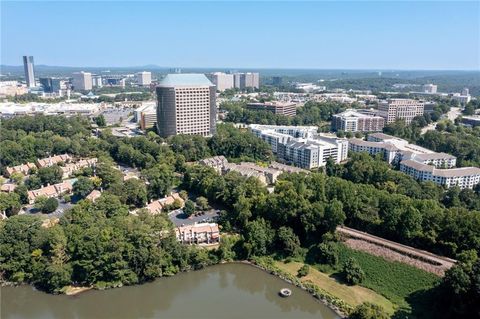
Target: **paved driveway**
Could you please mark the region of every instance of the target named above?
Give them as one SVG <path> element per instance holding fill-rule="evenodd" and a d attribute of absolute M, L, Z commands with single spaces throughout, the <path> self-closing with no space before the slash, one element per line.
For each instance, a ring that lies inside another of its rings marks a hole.
<path fill-rule="evenodd" d="M 219 215 L 219 211 L 213 209 L 205 212 L 205 214 L 197 216 L 192 216 L 188 218 L 181 209 L 173 211 L 169 213 L 169 217 L 176 227 L 177 226 L 188 225 L 196 223 L 209 222 L 213 222 L 217 220 Z"/>

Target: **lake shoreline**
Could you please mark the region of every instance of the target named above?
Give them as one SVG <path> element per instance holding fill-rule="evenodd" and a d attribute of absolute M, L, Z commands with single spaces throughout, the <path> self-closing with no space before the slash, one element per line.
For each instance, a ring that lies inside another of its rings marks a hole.
<path fill-rule="evenodd" d="M 278 278 L 287 283 L 295 286 L 307 292 L 313 298 L 320 303 L 332 310 L 335 314 L 341 318 L 347 318 L 346 312 L 341 309 L 330 302 L 324 298 L 322 298 L 311 291 L 307 287 L 302 284 L 298 282 L 294 282 L 290 280 L 281 274 L 274 272 L 267 268 L 254 261 L 246 260 L 236 260 L 234 261 L 224 261 L 217 264 L 211 265 L 204 268 L 207 268 L 218 265 L 236 264 L 240 264 L 247 265 L 253 267 Z M 59 295 L 76 296 L 92 290 L 98 290 L 92 286 L 89 287 L 85 286 L 66 286 L 60 293 L 54 294 L 39 290 L 40 291 L 49 294 L 55 295 Z M 2 281 L 0 283 L 0 287 L 9 287 L 26 286 L 30 286 L 36 289 L 34 286 L 26 283 L 17 284 L 17 283 Z M 161 279 L 161 277 L 155 279 Z M 144 283 L 140 283 L 139 286 Z"/>

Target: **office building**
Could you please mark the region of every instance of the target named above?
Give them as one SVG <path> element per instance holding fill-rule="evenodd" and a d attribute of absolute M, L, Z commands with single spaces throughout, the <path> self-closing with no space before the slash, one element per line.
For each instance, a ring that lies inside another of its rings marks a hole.
<path fill-rule="evenodd" d="M 423 87 L 425 93 L 428 93 L 433 94 L 437 93 L 437 85 L 431 84 L 425 84 Z"/>
<path fill-rule="evenodd" d="M 367 111 L 363 112 L 359 110 L 349 109 L 341 113 L 333 115 L 332 120 L 332 129 L 336 131 L 355 132 L 367 132 L 382 131 L 385 123 L 385 119 L 383 117 L 372 114 Z"/>
<path fill-rule="evenodd" d="M 462 116 L 460 120 L 462 125 L 473 127 L 480 126 L 480 115 L 473 115 L 471 116 Z"/>
<path fill-rule="evenodd" d="M 216 72 L 211 74 L 210 73 L 209 77 L 212 82 L 216 87 L 216 90 L 222 92 L 226 90 L 227 89 L 232 89 L 234 86 L 234 75 L 220 72 Z"/>
<path fill-rule="evenodd" d="M 72 84 L 75 90 L 79 91 L 80 90 L 91 90 L 92 88 L 92 74 L 88 72 L 86 72 L 80 71 L 82 72 L 77 72 L 73 73 L 73 79 Z"/>
<path fill-rule="evenodd" d="M 480 168 L 470 167 L 455 168 L 456 164 L 456 157 L 452 155 L 444 153 L 438 153 L 408 142 L 408 141 L 382 133 L 369 134 L 367 141 L 356 139 L 349 139 L 349 150 L 356 152 L 366 152 L 372 155 L 381 154 L 387 162 L 394 164 L 398 164 L 401 171 L 421 181 L 430 181 L 446 187 L 455 186 L 462 188 L 471 188 L 480 183 Z"/>
<path fill-rule="evenodd" d="M 259 73 L 253 73 L 250 72 L 246 73 L 235 73 L 233 74 L 234 82 L 234 87 L 237 88 L 241 90 L 245 90 L 247 88 L 259 88 Z"/>
<path fill-rule="evenodd" d="M 141 112 L 140 123 L 140 128 L 145 131 L 146 130 L 155 126 L 157 122 L 157 117 L 156 110 L 149 110 Z"/>
<path fill-rule="evenodd" d="M 462 92 L 462 94 L 458 93 L 455 93 L 451 95 L 452 100 L 458 101 L 460 104 L 464 105 L 470 102 L 471 100 L 471 96 L 468 91 L 468 89 L 464 89 Z M 464 94 L 465 93 L 467 94 Z"/>
<path fill-rule="evenodd" d="M 151 72 L 144 71 L 142 72 L 138 72 L 136 75 L 136 81 L 139 86 L 150 86 L 152 79 Z"/>
<path fill-rule="evenodd" d="M 423 115 L 424 111 L 424 102 L 422 101 L 410 99 L 388 99 L 379 103 L 378 108 L 378 115 L 383 117 L 388 125 L 389 124 L 392 123 L 399 119 L 404 120 L 406 124 L 410 124 L 413 119 L 417 116 Z"/>
<path fill-rule="evenodd" d="M 257 111 L 266 111 L 271 112 L 275 114 L 289 116 L 295 116 L 297 107 L 296 103 L 287 102 L 283 102 L 273 101 L 275 102 L 253 103 L 248 103 L 246 107 L 247 109 Z"/>
<path fill-rule="evenodd" d="M 276 154 L 279 160 L 283 161 L 298 167 L 307 169 L 318 168 L 326 165 L 327 160 L 331 158 L 335 163 L 339 163 L 347 159 L 348 151 L 348 141 L 344 139 L 340 139 L 333 137 L 327 137 L 316 133 L 318 127 L 304 127 L 264 125 L 252 124 L 249 127 L 253 134 L 265 141 L 271 146 L 272 152 Z M 315 128 L 315 132 L 311 129 Z"/>
<path fill-rule="evenodd" d="M 59 93 L 61 90 L 61 80 L 56 78 L 48 77 L 44 78 L 40 78 L 39 81 L 44 90 L 45 93 Z"/>
<path fill-rule="evenodd" d="M 31 88 L 36 86 L 35 80 L 34 67 L 34 60 L 33 56 L 23 56 L 23 60 L 25 76 L 26 83 L 28 88 Z"/>
<path fill-rule="evenodd" d="M 157 100 L 157 127 L 159 135 L 163 137 L 180 134 L 209 136 L 215 133 L 216 117 L 216 93 L 215 86 L 202 74 L 168 74 L 159 84 L 156 88 Z"/>

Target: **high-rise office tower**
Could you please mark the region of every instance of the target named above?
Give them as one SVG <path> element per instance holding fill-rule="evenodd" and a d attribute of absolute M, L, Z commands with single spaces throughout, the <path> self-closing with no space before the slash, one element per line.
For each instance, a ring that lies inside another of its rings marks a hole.
<path fill-rule="evenodd" d="M 61 80 L 56 78 L 48 77 L 44 78 L 40 78 L 39 81 L 40 83 L 43 87 L 45 93 L 59 93 L 61 89 Z"/>
<path fill-rule="evenodd" d="M 143 86 L 149 86 L 151 83 L 152 75 L 151 77 L 151 72 L 144 71 L 142 72 L 138 72 L 136 75 L 136 81 L 138 85 Z"/>
<path fill-rule="evenodd" d="M 77 72 L 73 73 L 73 83 L 72 83 L 75 90 L 91 90 L 92 88 L 92 75 L 91 73 L 80 71 L 82 72 Z"/>
<path fill-rule="evenodd" d="M 249 72 L 245 73 L 235 73 L 233 74 L 234 78 L 234 87 L 243 90 L 247 88 L 259 88 L 259 73 L 254 73 Z"/>
<path fill-rule="evenodd" d="M 35 80 L 34 69 L 34 60 L 33 56 L 23 56 L 23 60 L 24 66 L 25 76 L 27 87 L 31 88 L 36 86 Z"/>
<path fill-rule="evenodd" d="M 216 118 L 215 87 L 204 74 L 168 74 L 159 84 L 156 88 L 157 100 L 157 129 L 160 136 L 165 137 L 180 134 L 209 136 L 215 133 Z"/>

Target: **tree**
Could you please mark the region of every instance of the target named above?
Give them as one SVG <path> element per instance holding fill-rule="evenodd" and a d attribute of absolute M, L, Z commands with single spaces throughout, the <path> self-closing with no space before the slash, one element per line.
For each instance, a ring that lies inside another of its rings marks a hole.
<path fill-rule="evenodd" d="M 186 200 L 185 203 L 185 207 L 184 205 L 183 211 L 187 216 L 191 216 L 195 211 L 195 206 L 194 202 L 190 200 Z"/>
<path fill-rule="evenodd" d="M 278 229 L 276 239 L 278 251 L 288 256 L 294 256 L 298 254 L 301 248 L 300 243 L 298 236 L 296 236 L 294 232 L 290 227 L 283 226 Z"/>
<path fill-rule="evenodd" d="M 198 196 L 196 200 L 196 204 L 199 209 L 203 211 L 206 211 L 209 207 L 208 199 L 202 196 Z"/>
<path fill-rule="evenodd" d="M 133 178 L 128 180 L 124 184 L 122 197 L 125 201 L 125 203 L 131 207 L 144 207 L 147 202 L 147 190 L 144 182 L 138 179 Z"/>
<path fill-rule="evenodd" d="M 99 115 L 99 116 L 95 118 L 95 123 L 100 127 L 105 127 L 106 125 L 106 121 L 104 116 L 103 115 Z"/>
<path fill-rule="evenodd" d="M 90 178 L 82 176 L 80 176 L 74 184 L 73 187 L 73 193 L 77 196 L 81 198 L 84 198 L 93 191 L 94 187 L 93 183 Z"/>
<path fill-rule="evenodd" d="M 184 201 L 188 199 L 188 192 L 184 190 L 181 190 L 179 193 L 179 195 Z"/>
<path fill-rule="evenodd" d="M 51 165 L 53 166 L 40 168 L 37 173 L 37 176 L 40 178 L 42 185 L 51 184 L 55 184 L 61 182 L 62 180 L 63 173 L 61 168 L 60 167 L 56 165 Z"/>
<path fill-rule="evenodd" d="M 270 225 L 264 219 L 260 218 L 246 224 L 244 233 L 247 255 L 260 256 L 266 255 L 273 241 L 274 235 L 274 230 L 272 230 Z"/>
<path fill-rule="evenodd" d="M 142 171 L 143 176 L 147 179 L 149 183 L 148 188 L 148 194 L 150 198 L 155 198 L 162 197 L 166 195 L 170 192 L 174 180 L 174 176 L 172 168 L 164 164 L 160 164 L 148 169 Z"/>
<path fill-rule="evenodd" d="M 17 193 L 6 193 L 0 192 L 0 213 L 6 212 L 5 213 L 7 217 L 9 217 L 17 214 L 21 208 L 20 197 Z"/>
<path fill-rule="evenodd" d="M 352 257 L 348 259 L 347 259 L 343 266 L 343 274 L 345 281 L 349 284 L 356 285 L 360 283 L 364 280 L 365 276 L 365 274 L 356 260 Z"/>
<path fill-rule="evenodd" d="M 390 317 L 381 306 L 368 302 L 364 302 L 356 307 L 351 314 L 350 313 L 349 319 L 386 319 L 390 318 Z"/>
<path fill-rule="evenodd" d="M 49 214 L 55 211 L 58 207 L 58 201 L 57 199 L 52 197 L 53 198 L 43 198 L 37 202 L 37 199 L 35 202 L 35 206 L 36 208 L 41 210 L 41 212 L 45 214 Z"/>
<path fill-rule="evenodd" d="M 317 246 L 318 250 L 318 261 L 322 264 L 327 264 L 333 266 L 335 266 L 338 262 L 338 246 L 333 242 L 328 242 L 324 243 L 321 243 Z"/>
<path fill-rule="evenodd" d="M 18 185 L 19 184 L 23 181 L 24 177 L 25 176 L 21 173 L 19 172 L 15 172 L 10 175 L 10 179 L 16 184 Z"/>
<path fill-rule="evenodd" d="M 20 185 L 15 188 L 14 192 L 19 195 L 19 199 L 21 204 L 27 204 L 28 202 L 28 190 L 26 186 L 24 185 Z"/>
<path fill-rule="evenodd" d="M 297 273 L 297 277 L 299 277 L 299 278 L 307 276 L 309 274 L 310 268 L 308 265 L 302 265 L 304 266 L 300 267 Z"/>

